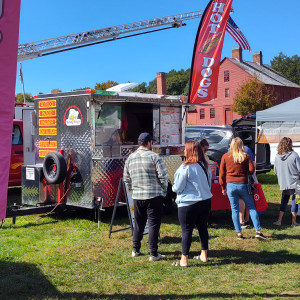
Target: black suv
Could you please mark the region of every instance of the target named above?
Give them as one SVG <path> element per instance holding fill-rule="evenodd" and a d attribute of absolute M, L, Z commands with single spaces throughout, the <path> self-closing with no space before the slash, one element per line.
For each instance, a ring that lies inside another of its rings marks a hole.
<path fill-rule="evenodd" d="M 209 144 L 209 149 L 207 153 L 208 157 L 220 165 L 221 159 L 224 153 L 228 152 L 232 138 L 235 137 L 240 137 L 246 146 L 248 146 L 255 154 L 255 132 L 256 124 L 255 115 L 250 115 L 233 121 L 232 126 L 212 125 L 190 125 L 186 126 L 185 139 L 186 141 L 191 139 L 200 141 L 205 138 Z M 257 144 L 256 169 L 256 173 L 266 173 L 271 170 L 270 155 L 270 144 Z"/>

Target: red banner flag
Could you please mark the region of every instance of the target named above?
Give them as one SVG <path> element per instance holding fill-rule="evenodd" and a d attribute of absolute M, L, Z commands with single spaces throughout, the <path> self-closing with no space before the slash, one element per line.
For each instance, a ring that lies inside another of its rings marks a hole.
<path fill-rule="evenodd" d="M 217 97 L 217 91 L 218 75 L 221 55 L 227 22 L 229 17 L 230 9 L 231 11 L 232 0 L 211 0 L 207 6 L 204 13 L 199 26 L 194 48 L 193 58 L 191 68 L 191 72 L 189 94 L 189 102 L 192 103 L 199 104 L 213 99 Z"/>
<path fill-rule="evenodd" d="M 12 134 L 13 124 L 14 108 L 15 90 L 17 63 L 20 9 L 20 0 L 0 0 L 0 80 L 0 132 L 0 164 L 1 168 L 0 177 L 0 220 L 4 219 L 6 215 L 8 181 L 10 165 Z"/>

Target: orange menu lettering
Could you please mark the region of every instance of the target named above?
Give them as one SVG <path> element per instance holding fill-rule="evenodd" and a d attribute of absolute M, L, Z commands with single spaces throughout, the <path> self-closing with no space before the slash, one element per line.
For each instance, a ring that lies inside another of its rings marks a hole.
<path fill-rule="evenodd" d="M 55 148 L 56 150 L 57 146 L 57 141 L 47 141 L 43 140 L 45 141 L 39 141 L 39 148 L 53 149 Z"/>
<path fill-rule="evenodd" d="M 45 157 L 48 153 L 53 152 L 55 151 L 53 150 L 39 150 L 39 157 Z"/>
<path fill-rule="evenodd" d="M 39 128 L 39 135 L 57 135 L 57 128 Z"/>
<path fill-rule="evenodd" d="M 39 119 L 39 126 L 45 126 L 49 127 L 50 126 L 56 126 L 57 124 L 56 119 L 54 118 L 50 119 Z"/>
<path fill-rule="evenodd" d="M 56 109 L 47 109 L 45 110 L 39 110 L 39 116 L 40 118 L 51 117 L 56 117 Z"/>
<path fill-rule="evenodd" d="M 55 108 L 56 106 L 56 100 L 41 100 L 43 101 L 39 101 L 39 108 Z"/>

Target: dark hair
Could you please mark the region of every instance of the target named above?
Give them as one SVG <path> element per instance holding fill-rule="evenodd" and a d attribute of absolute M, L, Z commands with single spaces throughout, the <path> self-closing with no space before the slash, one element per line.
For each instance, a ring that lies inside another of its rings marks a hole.
<path fill-rule="evenodd" d="M 202 148 L 202 147 L 198 141 L 190 140 L 186 142 L 185 146 L 185 150 L 186 160 L 184 163 L 186 165 L 197 164 L 195 163 L 201 162 L 203 163 L 206 169 L 207 169 L 207 162 L 206 162 Z"/>
<path fill-rule="evenodd" d="M 209 148 L 209 144 L 206 139 L 202 139 L 200 142 L 200 145 L 203 147 L 208 146 Z"/>
<path fill-rule="evenodd" d="M 278 149 L 277 147 L 278 153 L 279 155 L 293 151 L 293 147 L 292 140 L 288 137 L 283 137 L 280 141 L 278 145 Z"/>

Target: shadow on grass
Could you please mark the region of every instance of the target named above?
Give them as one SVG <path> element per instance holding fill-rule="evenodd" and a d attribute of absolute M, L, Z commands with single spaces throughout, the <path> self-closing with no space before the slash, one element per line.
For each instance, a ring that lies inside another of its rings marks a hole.
<path fill-rule="evenodd" d="M 13 229 L 21 228 L 25 228 L 41 226 L 49 224 L 53 224 L 59 222 L 55 220 L 46 222 L 39 222 L 40 219 L 35 220 L 37 221 L 33 221 L 27 224 L 21 225 L 14 225 L 12 224 L 8 226 L 2 226 L 0 230 L 5 230 L 15 228 Z"/>
<path fill-rule="evenodd" d="M 236 294 L 238 293 L 212 293 L 190 294 L 181 294 L 177 295 L 175 294 L 153 295 L 121 294 L 111 294 L 107 295 L 90 293 L 64 293 L 64 298 L 71 299 L 102 299 L 127 300 L 131 299 L 140 300 L 158 300 L 181 299 L 201 299 L 206 298 L 213 299 L 232 298 L 236 297 L 240 299 L 245 298 L 258 298 L 256 297 L 265 298 L 269 298 L 273 297 L 282 298 L 296 299 L 300 297 L 300 294 L 296 294 L 292 295 L 288 293 L 283 293 L 279 295 L 274 294 L 270 293 L 253 293 L 255 294 L 242 293 Z"/>
<path fill-rule="evenodd" d="M 26 263 L 21 263 L 0 261 L 0 299 L 17 299 L 21 300 L 30 299 L 44 299 L 50 297 L 57 298 L 63 296 L 47 279 L 35 265 Z"/>
<path fill-rule="evenodd" d="M 300 260 L 300 255 L 295 254 L 291 254 L 287 251 L 283 251 L 285 250 L 271 252 L 267 251 L 256 252 L 250 251 L 244 251 L 227 249 L 223 250 L 210 250 L 209 253 L 210 257 L 214 257 L 219 259 L 218 262 L 212 264 L 218 265 L 231 264 L 233 263 L 238 264 L 246 264 L 248 263 L 269 265 L 291 263 L 298 263 Z"/>

